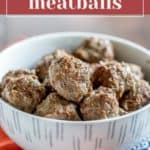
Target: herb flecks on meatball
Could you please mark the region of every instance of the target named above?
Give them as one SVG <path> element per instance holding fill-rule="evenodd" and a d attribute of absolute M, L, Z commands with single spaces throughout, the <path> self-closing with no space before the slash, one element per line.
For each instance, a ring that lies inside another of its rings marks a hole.
<path fill-rule="evenodd" d="M 54 60 L 49 68 L 49 80 L 51 85 L 57 92 L 60 95 L 66 99 L 69 100 L 79 103 L 85 95 L 89 94 L 88 93 L 91 89 L 90 74 L 89 69 L 89 65 L 88 65 L 80 60 L 70 55 L 67 55 L 63 57 L 55 60 L 55 62 Z"/>
<path fill-rule="evenodd" d="M 36 69 L 36 73 L 40 80 L 43 84 L 47 90 L 48 92 L 53 91 L 55 90 L 51 87 L 48 76 L 48 71 L 51 64 L 53 60 L 63 57 L 65 55 L 69 55 L 62 49 L 57 49 L 55 52 L 47 54 L 41 58 L 41 59 L 36 66 L 35 71 Z"/>
<path fill-rule="evenodd" d="M 43 99 L 43 102 L 37 106 L 36 113 L 34 114 L 45 117 L 50 118 L 65 120 L 80 120 L 80 118 L 77 112 L 76 108 L 77 106 L 71 102 L 66 101 L 65 99 L 61 97 L 56 93 L 51 93 L 51 95 L 50 93 L 44 101 Z"/>
<path fill-rule="evenodd" d="M 38 81 L 38 77 L 36 75 L 34 71 L 24 70 L 19 70 L 15 71 L 12 71 L 6 74 L 6 76 L 4 76 L 2 83 L 3 89 L 1 94 L 4 99 L 17 108 L 27 112 L 32 112 L 35 108 L 41 101 L 45 95 L 45 89 L 43 85 Z"/>
<path fill-rule="evenodd" d="M 129 111 L 134 111 L 141 108 L 141 107 L 145 106 L 145 105 L 150 103 L 150 87 L 149 83 L 143 80 L 137 80 L 136 82 L 136 86 L 128 91 L 129 92 L 125 93 L 121 100 L 121 104 L 122 108 L 124 108 L 126 111 L 131 112 Z"/>
<path fill-rule="evenodd" d="M 73 54 L 76 57 L 86 62 L 91 63 L 96 63 L 103 59 L 112 60 L 114 59 L 114 49 L 112 43 L 108 40 L 104 39 L 90 38 L 86 40 L 85 41 L 81 47 L 76 49 Z"/>
<path fill-rule="evenodd" d="M 36 67 L 36 72 L 40 80 L 42 81 L 46 80 L 44 79 L 47 78 L 48 74 L 48 69 L 54 57 L 53 58 L 53 54 L 49 53 L 51 54 L 48 54 L 43 57 L 42 58 L 38 63 Z"/>
<path fill-rule="evenodd" d="M 131 87 L 135 85 L 135 82 L 133 73 L 132 73 L 130 68 L 129 65 L 123 62 L 111 61 L 100 61 L 100 65 L 93 75 L 93 82 L 96 82 L 103 86 L 114 89 L 116 91 L 118 99 L 119 98 L 121 98 L 123 96 L 124 92 L 131 88 Z"/>
<path fill-rule="evenodd" d="M 62 49 L 58 49 L 53 53 L 51 53 L 47 54 L 41 58 L 41 59 L 36 66 L 36 72 L 40 80 L 43 81 L 46 79 L 47 79 L 48 75 L 48 70 L 51 64 L 54 59 L 63 57 L 63 56 L 68 54 Z"/>
<path fill-rule="evenodd" d="M 104 87 L 100 87 L 100 88 L 92 92 L 90 96 L 85 98 L 82 103 L 81 106 L 80 111 L 81 109 L 81 114 L 83 115 L 83 119 L 86 120 L 93 120 L 104 119 L 117 116 L 119 115 L 119 104 L 115 93 L 112 89 Z"/>

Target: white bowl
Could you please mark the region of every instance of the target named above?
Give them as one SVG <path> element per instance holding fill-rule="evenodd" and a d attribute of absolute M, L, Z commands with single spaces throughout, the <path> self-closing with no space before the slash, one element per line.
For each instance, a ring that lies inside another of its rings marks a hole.
<path fill-rule="evenodd" d="M 46 150 L 50 149 L 55 150 L 101 150 L 122 150 L 129 149 L 129 147 L 141 138 L 149 135 L 150 131 L 150 104 L 141 109 L 135 112 L 126 115 L 121 117 L 118 117 L 106 120 L 80 122 L 80 121 L 75 122 L 71 121 L 63 121 L 57 120 L 38 117 L 21 111 L 16 109 L 8 104 L 2 100 L 0 100 L 0 125 L 9 136 L 19 145 L 23 148 L 27 150 Z M 12 46 L 8 48 L 0 54 L 0 80 L 7 71 L 14 69 L 25 68 L 29 68 L 33 67 L 36 62 L 45 54 L 53 51 L 57 48 L 63 48 L 72 49 L 79 45 L 85 38 L 90 37 L 100 37 L 108 39 L 112 41 L 115 47 L 116 54 L 118 59 L 124 60 L 130 62 L 136 63 L 142 66 L 148 80 L 150 81 L 150 52 L 145 49 L 145 48 L 134 43 L 117 37 L 107 35 L 91 33 L 58 33 L 52 34 L 44 35 L 25 40 Z"/>

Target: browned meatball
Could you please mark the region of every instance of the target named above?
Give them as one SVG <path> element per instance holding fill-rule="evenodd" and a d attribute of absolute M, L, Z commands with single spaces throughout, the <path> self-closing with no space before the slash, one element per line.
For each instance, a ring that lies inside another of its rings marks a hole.
<path fill-rule="evenodd" d="M 130 62 L 129 66 L 131 70 L 131 71 L 136 78 L 139 79 L 143 79 L 144 77 L 144 75 L 142 71 L 141 67 L 135 64 L 131 64 Z"/>
<path fill-rule="evenodd" d="M 44 56 L 38 63 L 36 67 L 36 72 L 38 76 L 41 81 L 44 81 L 45 77 L 46 79 L 48 75 L 48 69 L 54 57 L 53 54 L 48 54 Z"/>
<path fill-rule="evenodd" d="M 40 105 L 37 106 L 36 113 L 34 114 L 41 116 L 49 118 L 52 118 L 64 120 L 80 120 L 80 118 L 76 110 L 76 105 L 72 103 L 67 101 L 63 98 L 61 97 L 56 93 L 52 93 L 44 100 L 43 101 Z"/>
<path fill-rule="evenodd" d="M 100 87 L 100 88 L 92 92 L 90 96 L 84 99 L 81 105 L 81 106 L 80 110 L 84 120 L 95 120 L 107 118 L 114 117 L 119 115 L 119 106 L 118 101 L 117 101 L 115 92 L 112 89 L 104 87 Z"/>
<path fill-rule="evenodd" d="M 112 88 L 117 92 L 117 97 L 120 98 L 121 98 L 123 94 L 126 90 L 130 89 L 130 87 L 134 86 L 134 77 L 128 64 L 124 63 L 122 63 L 115 61 L 101 61 L 100 63 L 100 67 L 96 70 L 93 76 L 95 81 L 93 82 L 96 82 L 102 85 L 107 87 Z"/>
<path fill-rule="evenodd" d="M 84 61 L 91 63 L 96 63 L 100 61 L 101 60 L 106 59 L 110 60 L 114 59 L 114 49 L 112 44 L 109 40 L 103 39 L 91 38 L 86 40 L 85 40 L 84 44 L 79 48 L 75 50 L 73 54 L 74 54 L 75 57 L 79 58 Z"/>
<path fill-rule="evenodd" d="M 6 87 L 4 86 L 7 85 L 7 83 L 15 78 L 22 76 L 33 76 L 36 80 L 37 78 L 37 76 L 35 74 L 35 70 L 29 70 L 25 69 L 27 70 L 22 70 L 10 71 L 7 73 L 6 74 L 3 78 L 1 84 L 2 88 Z"/>
<path fill-rule="evenodd" d="M 87 95 L 91 88 L 90 75 L 89 69 L 89 65 L 88 65 L 80 60 L 70 55 L 67 55 L 63 57 L 55 60 L 55 62 L 54 60 L 49 68 L 49 79 L 52 86 L 57 92 L 60 95 L 66 99 L 69 100 L 76 102 L 80 102 L 85 95 Z"/>
<path fill-rule="evenodd" d="M 47 80 L 48 74 L 48 69 L 52 62 L 55 58 L 60 58 L 64 56 L 65 54 L 66 56 L 66 52 L 63 50 L 59 49 L 57 50 L 53 53 L 50 53 L 46 55 L 43 57 L 42 58 L 38 63 L 36 67 L 36 72 L 38 76 L 41 81 Z"/>
<path fill-rule="evenodd" d="M 38 81 L 38 77 L 36 76 L 34 71 L 24 70 L 16 70 L 18 71 L 14 71 L 10 72 L 4 76 L 2 83 L 3 85 L 2 97 L 11 104 L 17 108 L 27 112 L 31 112 L 35 109 L 36 105 L 40 103 L 41 99 L 45 96 L 45 89 L 43 85 Z"/>
<path fill-rule="evenodd" d="M 144 106 L 149 103 L 150 103 L 150 87 L 149 83 L 143 80 L 140 80 L 136 81 L 135 87 L 130 90 L 129 92 L 124 95 L 121 101 L 121 106 L 127 111 L 134 111 Z"/>

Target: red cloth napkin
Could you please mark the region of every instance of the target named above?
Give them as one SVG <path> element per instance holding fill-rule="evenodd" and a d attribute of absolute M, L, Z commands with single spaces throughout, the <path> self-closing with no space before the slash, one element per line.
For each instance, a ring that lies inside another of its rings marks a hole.
<path fill-rule="evenodd" d="M 14 142 L 10 140 L 7 136 L 2 130 L 1 128 L 0 130 L 0 150 L 20 150 L 22 149 L 18 147 Z"/>

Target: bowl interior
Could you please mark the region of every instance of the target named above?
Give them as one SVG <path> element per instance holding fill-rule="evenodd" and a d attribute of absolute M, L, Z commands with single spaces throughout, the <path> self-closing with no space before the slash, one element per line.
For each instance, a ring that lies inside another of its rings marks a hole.
<path fill-rule="evenodd" d="M 1 53 L 0 54 L 0 81 L 2 78 L 8 71 L 16 69 L 23 69 L 30 68 L 34 67 L 41 57 L 46 54 L 54 51 L 57 49 L 61 48 L 66 49 L 70 51 L 74 49 L 80 45 L 86 38 L 90 37 L 94 37 L 103 38 L 111 40 L 115 48 L 116 59 L 121 60 L 127 62 L 135 63 L 141 66 L 146 76 L 146 78 L 150 83 L 150 53 L 148 50 L 141 46 L 132 42 L 116 37 L 108 35 L 91 33 L 54 33 L 56 34 L 51 34 L 34 37 L 23 41 L 16 44 L 8 48 Z M 25 113 L 12 107 L 6 103 L 2 101 L 2 102 L 6 107 L 8 109 L 17 111 L 20 115 L 27 116 L 27 118 L 37 118 L 41 120 L 51 121 L 54 120 L 34 116 L 27 113 Z M 126 116 L 131 116 L 149 108 L 149 105 L 144 107 L 144 108 L 137 111 L 129 114 L 122 117 L 121 118 L 129 118 Z M 121 119 L 119 118 L 121 117 L 116 117 L 112 119 L 104 120 L 104 122 L 106 122 L 110 120 Z M 98 120 L 100 121 L 92 121 L 95 122 L 103 122 L 103 120 Z M 82 122 L 82 124 L 87 123 L 91 123 L 91 121 L 87 122 Z"/>
<path fill-rule="evenodd" d="M 79 121 L 70 121 L 50 119 L 45 118 L 32 115 L 21 111 L 0 100 L 0 125 L 5 131 L 14 141 L 25 149 L 73 149 L 83 149 L 115 149 L 127 147 L 135 141 L 137 137 L 143 137 L 149 133 L 149 105 L 135 112 L 128 114 L 124 116 L 101 120 L 87 121 L 83 122 Z M 109 39 L 113 42 L 117 59 L 129 62 L 135 63 L 141 66 L 146 75 L 148 80 L 150 81 L 150 64 L 148 63 L 150 60 L 150 53 L 144 48 L 134 43 L 115 37 L 101 34 L 89 33 L 58 33 L 56 34 L 52 34 L 41 36 L 36 37 L 20 42 L 10 47 L 3 51 L 0 55 L 0 80 L 6 72 L 10 70 L 17 69 L 23 69 L 30 68 L 34 67 L 41 57 L 46 54 L 52 52 L 56 49 L 61 48 L 68 49 L 68 51 L 72 50 L 81 44 L 85 38 L 90 37 L 96 37 Z"/>
<path fill-rule="evenodd" d="M 44 55 L 48 53 L 52 52 L 56 49 L 60 48 L 67 49 L 68 51 L 72 50 L 81 44 L 85 38 L 91 37 L 95 37 L 104 38 L 111 40 L 113 43 L 115 48 L 116 58 L 119 60 L 123 60 L 123 61 L 135 63 L 141 66 L 145 74 L 148 81 L 150 81 L 150 52 L 148 51 L 144 48 L 143 47 L 129 41 L 125 40 L 112 36 L 100 34 L 88 33 L 55 33 L 57 34 L 52 34 L 35 37 L 27 40 L 25 40 L 8 48 L 0 54 L 0 81 L 4 74 L 10 70 L 17 69 L 30 68 L 34 67 L 38 60 Z"/>

